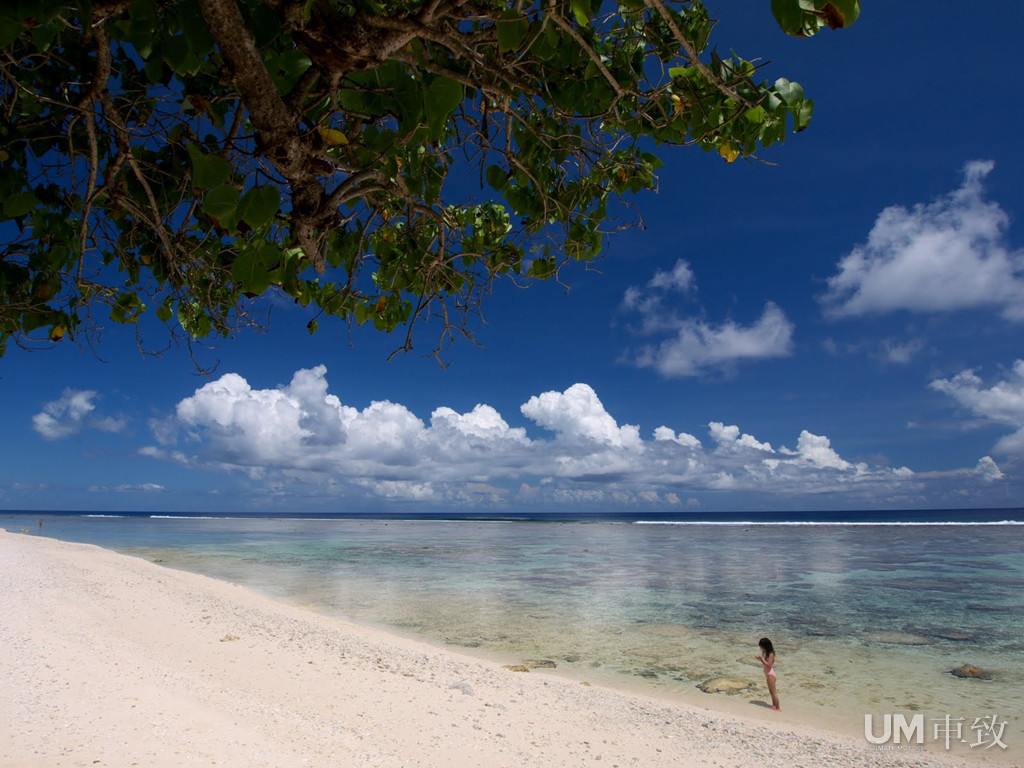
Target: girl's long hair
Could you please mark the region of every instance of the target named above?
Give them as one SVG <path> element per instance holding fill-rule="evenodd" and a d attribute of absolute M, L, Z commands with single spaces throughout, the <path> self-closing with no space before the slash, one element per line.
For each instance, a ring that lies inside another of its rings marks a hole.
<path fill-rule="evenodd" d="M 775 653 L 773 645 L 770 639 L 763 637 L 759 640 L 758 644 L 765 654 L 765 658 Z"/>

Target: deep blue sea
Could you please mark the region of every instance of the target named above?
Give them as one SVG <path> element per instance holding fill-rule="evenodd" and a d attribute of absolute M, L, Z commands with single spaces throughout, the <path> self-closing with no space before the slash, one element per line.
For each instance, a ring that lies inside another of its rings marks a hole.
<path fill-rule="evenodd" d="M 696 689 L 697 683 L 719 676 L 755 683 L 755 687 L 728 702 L 762 703 L 765 698 L 756 645 L 760 636 L 769 636 L 777 648 L 778 687 L 784 710 L 810 716 L 852 733 L 861 731 L 865 714 L 895 712 L 971 718 L 994 714 L 1008 722 L 1005 738 L 1024 746 L 1024 509 L 989 510 L 756 514 L 496 514 L 266 517 L 76 512 L 0 512 L 0 528 L 101 546 L 254 588 L 278 599 L 343 618 L 502 659 L 553 659 L 562 674 L 714 706 L 720 701 Z M 966 662 L 985 670 L 987 679 L 963 679 L 948 673 Z"/>

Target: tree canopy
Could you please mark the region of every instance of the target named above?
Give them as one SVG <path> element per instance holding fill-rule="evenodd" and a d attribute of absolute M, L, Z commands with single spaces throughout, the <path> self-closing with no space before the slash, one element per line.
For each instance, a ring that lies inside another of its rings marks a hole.
<path fill-rule="evenodd" d="M 11 0 L 0 11 L 0 345 L 46 346 L 67 337 L 89 339 L 109 322 L 137 325 L 149 311 L 187 340 L 227 335 L 260 319 L 261 296 L 273 291 L 313 308 L 309 330 L 327 315 L 385 330 L 406 329 L 401 348 L 412 348 L 412 328 L 429 317 L 439 321 L 438 346 L 462 332 L 496 277 L 551 279 L 565 262 L 597 258 L 624 196 L 655 187 L 659 147 L 693 145 L 732 163 L 807 127 L 813 107 L 800 85 L 784 78 L 759 82 L 757 60 L 720 56 L 709 43 L 714 23 L 701 3 L 667 0 L 112 0 Z M 771 0 L 782 31 L 800 37 L 851 24 L 860 12 L 857 0 Z"/>

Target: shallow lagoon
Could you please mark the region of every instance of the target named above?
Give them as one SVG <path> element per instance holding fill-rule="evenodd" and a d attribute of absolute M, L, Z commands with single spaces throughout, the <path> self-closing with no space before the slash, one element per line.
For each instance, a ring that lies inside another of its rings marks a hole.
<path fill-rule="evenodd" d="M 865 713 L 922 713 L 930 720 L 965 717 L 964 737 L 973 719 L 993 715 L 1007 723 L 1002 739 L 1011 749 L 995 756 L 1010 758 L 1024 745 L 1024 525 L 644 524 L 636 522 L 183 518 L 43 516 L 43 535 L 97 544 L 255 588 L 288 602 L 504 659 L 542 658 L 556 661 L 559 672 L 585 680 L 636 688 L 711 706 L 757 706 L 767 699 L 755 654 L 757 639 L 766 634 L 776 643 L 783 712 L 815 719 L 850 733 L 862 733 Z M 698 692 L 698 682 L 721 676 L 756 684 L 749 692 L 727 699 Z M 991 673 L 991 680 L 959 679 L 947 671 L 968 662 Z M 0 516 L 0 527 L 16 530 L 27 518 Z"/>

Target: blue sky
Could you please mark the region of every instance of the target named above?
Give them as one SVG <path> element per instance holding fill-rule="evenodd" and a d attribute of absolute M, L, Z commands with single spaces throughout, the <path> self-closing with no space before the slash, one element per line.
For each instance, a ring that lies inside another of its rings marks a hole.
<path fill-rule="evenodd" d="M 429 357 L 431 329 L 426 327 L 414 352 L 385 360 L 401 340 L 362 329 L 326 326 L 308 337 L 305 311 L 285 305 L 273 308 L 270 332 L 243 336 L 196 354 L 215 373 L 200 377 L 186 349 L 172 348 L 161 357 L 142 356 L 125 328 L 110 328 L 97 348 L 66 346 L 42 353 L 12 349 L 1 359 L 0 508 L 240 512 L 506 509 L 786 510 L 1021 506 L 1024 495 L 1024 204 L 1018 45 L 1024 5 L 935 2 L 868 3 L 854 28 L 801 41 L 787 38 L 773 25 L 767 0 L 723 0 L 710 6 L 721 22 L 712 40 L 725 52 L 770 60 L 763 77 L 786 76 L 801 83 L 817 105 L 810 129 L 763 155 L 775 165 L 734 163 L 695 149 L 663 150 L 658 193 L 635 198 L 645 226 L 613 237 L 600 264 L 564 274 L 569 286 L 501 284 L 489 298 L 475 345 L 462 341 L 447 351 L 445 370 Z"/>

